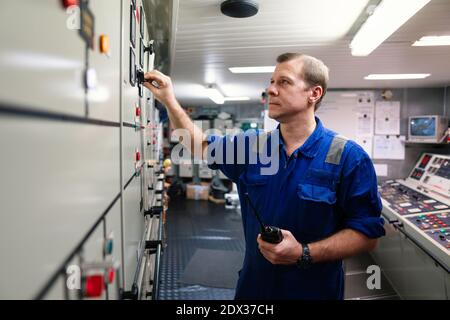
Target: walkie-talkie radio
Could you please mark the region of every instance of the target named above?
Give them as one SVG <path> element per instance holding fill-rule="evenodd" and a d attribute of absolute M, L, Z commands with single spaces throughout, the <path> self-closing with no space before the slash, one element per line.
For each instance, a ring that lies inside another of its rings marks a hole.
<path fill-rule="evenodd" d="M 266 226 L 262 221 L 260 216 L 253 205 L 247 192 L 245 195 L 249 203 L 251 208 L 260 224 L 261 228 L 261 237 L 264 241 L 275 244 L 279 243 L 283 240 L 283 236 L 280 229 L 276 227 L 272 226 Z"/>

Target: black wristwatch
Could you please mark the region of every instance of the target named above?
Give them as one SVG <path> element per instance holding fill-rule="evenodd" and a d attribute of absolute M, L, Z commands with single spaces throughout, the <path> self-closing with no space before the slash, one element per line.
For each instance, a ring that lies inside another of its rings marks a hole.
<path fill-rule="evenodd" d="M 302 243 L 302 256 L 297 260 L 296 265 L 301 269 L 305 269 L 311 266 L 312 262 L 312 258 L 310 254 L 310 250 L 308 244 L 306 244 Z"/>

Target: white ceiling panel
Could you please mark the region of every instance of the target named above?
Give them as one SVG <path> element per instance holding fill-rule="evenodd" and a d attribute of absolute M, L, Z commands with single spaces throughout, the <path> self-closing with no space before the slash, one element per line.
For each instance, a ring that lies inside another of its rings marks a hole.
<path fill-rule="evenodd" d="M 347 88 L 424 87 L 442 86 L 450 84 L 450 46 L 434 47 L 411 47 L 413 42 L 426 35 L 450 35 L 450 0 L 433 0 L 428 4 L 367 57 L 352 57 L 349 46 L 357 26 L 360 24 L 369 0 L 258 0 L 260 11 L 254 18 L 238 19 L 223 16 L 220 11 L 220 0 L 179 0 L 175 46 L 172 74 L 177 96 L 184 105 L 211 104 L 210 100 L 205 97 L 203 89 L 207 83 L 215 83 L 226 96 L 248 96 L 252 99 L 249 103 L 258 101 L 270 78 L 270 74 L 233 74 L 227 68 L 243 66 L 274 66 L 277 55 L 286 52 L 301 52 L 315 56 L 323 60 L 330 68 L 330 88 Z M 430 77 L 420 80 L 382 81 L 369 81 L 362 79 L 370 73 L 431 73 Z"/>

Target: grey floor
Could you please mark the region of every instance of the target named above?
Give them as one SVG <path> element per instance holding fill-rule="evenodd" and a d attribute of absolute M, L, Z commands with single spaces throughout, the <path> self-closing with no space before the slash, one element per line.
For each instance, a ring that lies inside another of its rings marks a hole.
<path fill-rule="evenodd" d="M 163 300 L 232 300 L 234 296 L 234 289 L 208 287 L 196 284 L 183 283 L 183 274 L 191 259 L 198 250 L 228 250 L 243 253 L 245 248 L 240 215 L 225 209 L 224 206 L 205 201 L 187 200 L 183 198 L 171 200 L 170 207 L 168 213 L 165 233 L 167 245 L 164 250 L 161 271 L 161 278 L 159 298 Z M 376 299 L 399 299 L 385 277 L 381 278 L 381 289 L 368 290 L 366 283 L 369 276 L 366 272 L 367 267 L 375 263 L 368 253 L 345 260 L 344 265 L 346 274 L 345 299 L 359 299 L 363 300 Z M 191 265 L 188 270 L 192 270 Z"/>
<path fill-rule="evenodd" d="M 360 255 L 344 260 L 344 269 L 346 274 L 345 279 L 345 299 L 350 300 L 398 300 L 399 298 L 382 272 L 381 273 L 380 289 L 375 289 L 369 290 L 367 284 L 367 280 L 372 275 L 367 273 L 367 268 L 372 265 L 376 265 L 376 264 L 368 252 Z"/>

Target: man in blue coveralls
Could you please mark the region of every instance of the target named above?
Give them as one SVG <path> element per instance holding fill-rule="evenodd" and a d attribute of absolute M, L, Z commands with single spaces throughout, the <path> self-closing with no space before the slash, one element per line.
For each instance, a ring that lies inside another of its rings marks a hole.
<path fill-rule="evenodd" d="M 183 139 L 183 143 L 201 158 L 208 152 L 208 161 L 212 169 L 219 169 L 238 186 L 246 244 L 245 258 L 236 289 L 236 299 L 343 299 L 344 285 L 343 259 L 375 248 L 378 238 L 384 235 L 383 220 L 380 216 L 382 207 L 377 188 L 376 174 L 370 158 L 359 145 L 323 127 L 321 122 L 314 114 L 327 90 L 328 69 L 323 62 L 313 57 L 296 53 L 287 53 L 279 56 L 267 91 L 269 95 L 269 116 L 281 124 L 269 134 L 245 133 L 232 137 L 206 136 L 192 122 L 176 100 L 170 78 L 156 71 L 145 74 L 146 86 L 167 108 L 174 129 L 182 128 L 188 131 L 190 139 Z M 251 209 L 252 204 L 266 225 L 275 226 L 281 229 L 282 241 L 278 243 L 270 243 L 261 238 L 261 227 Z M 263 150 L 270 155 L 270 162 L 262 161 Z M 251 155 L 255 150 L 259 153 L 256 162 Z M 201 154 L 195 150 L 194 145 L 200 145 Z M 257 149 L 251 136 L 257 136 Z"/>

